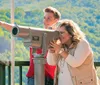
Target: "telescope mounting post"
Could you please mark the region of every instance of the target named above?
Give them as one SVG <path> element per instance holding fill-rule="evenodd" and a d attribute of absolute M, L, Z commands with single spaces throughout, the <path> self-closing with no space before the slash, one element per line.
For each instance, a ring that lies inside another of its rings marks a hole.
<path fill-rule="evenodd" d="M 34 57 L 33 59 L 34 63 L 34 84 L 37 85 L 45 85 L 45 70 L 44 65 L 46 61 L 44 57 L 44 56 L 46 53 L 46 44 L 45 46 L 46 38 L 47 34 L 45 33 L 43 33 L 43 37 L 42 41 L 43 39 L 42 44 L 41 49 L 42 47 L 42 53 L 40 54 L 35 53 L 37 52 L 33 53 Z M 32 47 L 34 48 L 32 49 L 36 51 L 38 48 L 36 48 Z"/>

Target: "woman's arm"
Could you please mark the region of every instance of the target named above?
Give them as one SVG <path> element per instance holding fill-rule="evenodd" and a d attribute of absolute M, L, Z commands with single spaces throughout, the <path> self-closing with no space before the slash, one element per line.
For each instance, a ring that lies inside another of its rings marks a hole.
<path fill-rule="evenodd" d="M 86 40 L 82 40 L 81 43 L 80 41 L 75 50 L 74 56 L 70 54 L 69 53 L 65 60 L 69 65 L 73 67 L 77 67 L 81 65 L 82 65 L 83 61 L 84 62 L 91 52 L 92 52 L 88 42 Z"/>
<path fill-rule="evenodd" d="M 49 51 L 48 50 L 47 57 L 47 63 L 50 65 L 56 65 L 58 60 L 58 56 L 54 53 L 52 53 Z"/>

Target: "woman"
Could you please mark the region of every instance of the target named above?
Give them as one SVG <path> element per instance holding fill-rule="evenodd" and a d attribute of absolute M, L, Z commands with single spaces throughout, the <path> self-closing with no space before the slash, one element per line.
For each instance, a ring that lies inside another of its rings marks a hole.
<path fill-rule="evenodd" d="M 85 36 L 84 34 L 80 29 L 76 23 L 75 23 L 71 20 L 64 20 L 60 25 L 57 30 L 59 31 L 61 35 L 60 34 L 59 40 L 55 40 L 51 41 L 49 47 L 47 56 L 47 60 L 48 64 L 52 65 L 56 65 L 57 69 L 56 67 L 55 81 L 54 85 L 99 85 L 97 81 L 97 78 L 94 66 L 93 57 L 93 53 L 91 48 L 88 42 L 85 38 Z"/>

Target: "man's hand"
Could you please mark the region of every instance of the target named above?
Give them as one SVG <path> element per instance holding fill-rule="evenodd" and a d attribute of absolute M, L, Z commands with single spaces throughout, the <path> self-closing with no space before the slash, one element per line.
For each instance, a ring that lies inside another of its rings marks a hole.
<path fill-rule="evenodd" d="M 1 27 L 2 23 L 0 20 L 0 25 Z"/>
<path fill-rule="evenodd" d="M 2 24 L 6 23 L 2 21 L 0 21 L 0 26 L 2 26 Z"/>
<path fill-rule="evenodd" d="M 6 29 L 7 31 L 11 32 L 13 25 L 2 21 L 0 21 L 0 26 Z"/>

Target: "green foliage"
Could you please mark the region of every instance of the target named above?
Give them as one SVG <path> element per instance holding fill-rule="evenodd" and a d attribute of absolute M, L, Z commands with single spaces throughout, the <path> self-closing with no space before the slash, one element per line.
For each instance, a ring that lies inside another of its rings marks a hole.
<path fill-rule="evenodd" d="M 24 60 L 29 60 L 29 52 L 28 48 L 26 49 L 22 41 L 20 41 L 16 40 L 15 47 L 15 60 L 21 61 Z"/>
<path fill-rule="evenodd" d="M 0 29 L 0 36 L 4 36 L 4 33 L 1 27 Z"/>
<path fill-rule="evenodd" d="M 0 60 L 3 61 L 9 61 L 10 59 L 10 52 L 8 51 L 3 52 L 5 53 L 0 53 Z"/>
<path fill-rule="evenodd" d="M 17 20 L 21 19 L 21 22 L 24 18 L 25 14 L 24 10 L 20 8 L 16 8 L 15 11 L 15 19 L 19 19 Z"/>
<path fill-rule="evenodd" d="M 59 0 L 49 0 L 51 1 L 45 0 L 24 0 L 26 1 L 21 0 L 17 0 L 16 2 L 15 0 L 15 23 L 17 23 L 19 25 L 29 26 L 38 27 L 43 27 L 43 9 L 48 6 L 52 6 L 56 8 L 60 11 L 62 15 L 62 19 L 68 18 L 66 19 L 71 19 L 78 23 L 82 30 L 86 35 L 87 38 L 92 46 L 96 59 L 98 59 L 100 56 L 100 52 L 98 47 L 100 46 L 100 38 L 98 38 L 100 35 L 100 13 L 99 15 L 100 11 L 99 8 L 100 8 L 98 3 L 100 2 L 100 1 L 96 0 L 97 1 L 91 0 L 92 1 L 85 0 L 87 1 L 77 0 L 72 0 L 68 1 L 64 0 L 63 1 Z M 25 57 L 26 59 L 28 58 L 29 54 L 28 50 L 25 48 L 22 42 L 23 41 L 17 41 L 18 39 L 16 41 L 16 49 L 17 51 L 15 52 L 17 61 L 20 58 L 25 59 L 21 57 L 26 55 L 27 57 Z M 0 13 L 0 20 L 8 22 L 10 22 L 10 11 L 9 7 L 5 7 L 7 8 L 1 8 Z M 1 30 L 0 31 L 0 35 L 3 36 L 10 41 L 10 34 L 6 31 L 3 29 Z M 10 3 L 9 1 L 5 1 L 5 0 L 0 2 L 2 5 L 2 7 L 5 6 L 6 3 Z M 25 50 L 25 54 L 23 54 L 24 52 Z M 24 50 L 24 51 L 22 50 L 23 48 Z"/>

